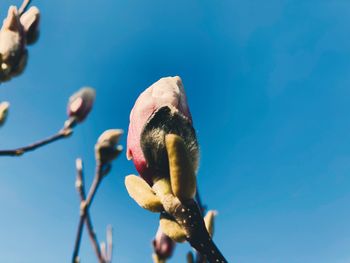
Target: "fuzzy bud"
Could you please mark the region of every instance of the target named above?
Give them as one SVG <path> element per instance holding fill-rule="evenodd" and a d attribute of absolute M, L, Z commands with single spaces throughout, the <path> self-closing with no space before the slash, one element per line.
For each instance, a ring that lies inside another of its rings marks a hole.
<path fill-rule="evenodd" d="M 95 99 L 96 93 L 94 89 L 90 87 L 84 87 L 72 95 L 69 99 L 67 107 L 67 115 L 72 118 L 74 118 L 77 123 L 79 123 L 83 121 L 87 116 L 91 110 Z"/>
<path fill-rule="evenodd" d="M 107 130 L 101 134 L 95 146 L 95 156 L 96 160 L 102 164 L 107 164 L 109 163 L 117 157 L 122 150 L 122 146 L 118 144 L 120 136 L 123 134 L 123 130 L 119 129 L 109 129 L 111 130 Z"/>
<path fill-rule="evenodd" d="M 172 133 L 178 135 L 183 138 L 185 145 L 188 150 L 194 167 L 196 168 L 198 163 L 198 145 L 192 124 L 192 120 L 183 86 L 179 76 L 162 78 L 145 90 L 138 98 L 130 114 L 130 121 L 127 142 L 127 155 L 128 159 L 132 159 L 140 175 L 152 186 L 154 177 L 169 177 L 168 159 L 165 144 L 165 135 Z"/>

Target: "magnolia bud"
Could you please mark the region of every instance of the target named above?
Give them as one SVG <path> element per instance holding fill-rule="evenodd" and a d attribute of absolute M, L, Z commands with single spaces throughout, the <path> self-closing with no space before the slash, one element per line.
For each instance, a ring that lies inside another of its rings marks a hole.
<path fill-rule="evenodd" d="M 168 158 L 165 143 L 165 135 L 172 133 L 178 135 L 183 139 L 195 171 L 198 165 L 198 146 L 195 131 L 192 125 L 192 118 L 190 112 L 181 78 L 176 76 L 163 78 L 158 81 L 145 90 L 137 99 L 130 115 L 130 121 L 127 142 L 127 155 L 128 159 L 132 159 L 139 174 L 152 186 L 154 177 L 169 177 Z"/>
<path fill-rule="evenodd" d="M 123 130 L 119 129 L 109 129 L 111 130 L 107 130 L 101 134 L 95 146 L 95 156 L 96 160 L 102 164 L 107 164 L 109 163 L 117 157 L 122 150 L 122 146 L 118 144 L 120 136 L 123 134 Z"/>
<path fill-rule="evenodd" d="M 25 65 L 23 57 L 26 51 L 25 47 L 24 32 L 23 27 L 20 22 L 17 8 L 14 6 L 10 6 L 7 17 L 3 22 L 0 32 L 0 81 L 4 81 L 9 80 L 12 76 L 13 72 L 19 72 L 23 71 L 23 68 L 19 70 L 19 67 Z"/>
<path fill-rule="evenodd" d="M 67 112 L 68 116 L 74 118 L 77 123 L 82 122 L 87 116 L 92 108 L 95 99 L 95 95 L 96 93 L 94 89 L 89 87 L 84 87 L 72 95 L 69 99 L 67 107 Z"/>
<path fill-rule="evenodd" d="M 8 110 L 10 105 L 8 102 L 1 102 L 0 105 L 0 126 L 2 126 L 6 120 L 8 114 Z"/>
<path fill-rule="evenodd" d="M 169 237 L 162 232 L 159 227 L 155 238 L 153 241 L 153 245 L 154 251 L 158 256 L 161 259 L 169 259 L 172 255 L 175 248 L 175 242 Z"/>
<path fill-rule="evenodd" d="M 20 16 L 20 21 L 23 27 L 25 33 L 26 39 L 27 44 L 32 44 L 36 42 L 39 36 L 39 28 L 40 12 L 38 8 L 36 7 L 32 7 Z"/>

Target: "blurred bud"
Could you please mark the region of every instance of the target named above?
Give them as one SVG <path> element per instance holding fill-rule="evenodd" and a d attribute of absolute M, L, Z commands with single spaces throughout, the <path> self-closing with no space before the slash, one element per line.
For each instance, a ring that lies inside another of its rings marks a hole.
<path fill-rule="evenodd" d="M 9 80 L 12 76 L 14 72 L 22 72 L 25 64 L 26 59 L 23 58 L 26 52 L 23 26 L 20 22 L 18 11 L 15 6 L 10 6 L 7 17 L 4 19 L 3 24 L 0 30 L 0 81 L 4 81 Z"/>
<path fill-rule="evenodd" d="M 9 102 L 1 102 L 0 105 L 0 126 L 2 126 L 5 122 L 8 114 L 8 110 L 10 105 Z"/>
<path fill-rule="evenodd" d="M 77 123 L 79 123 L 83 121 L 87 116 L 91 110 L 95 99 L 96 93 L 94 89 L 89 87 L 84 87 L 72 95 L 69 99 L 67 107 L 67 113 L 69 117 L 74 118 Z"/>
<path fill-rule="evenodd" d="M 100 248 L 101 252 L 103 258 L 106 259 L 107 257 L 106 243 L 105 242 L 101 242 L 100 244 Z"/>
<path fill-rule="evenodd" d="M 21 23 L 23 27 L 25 33 L 26 39 L 27 44 L 32 44 L 36 42 L 39 36 L 39 28 L 40 12 L 38 8 L 34 6 L 28 10 L 21 15 L 20 20 Z"/>
<path fill-rule="evenodd" d="M 198 144 L 196 138 L 195 131 L 192 125 L 192 120 L 187 101 L 183 85 L 180 76 L 162 78 L 145 90 L 137 99 L 130 115 L 130 121 L 127 142 L 127 155 L 128 159 L 132 159 L 140 175 L 151 185 L 153 176 L 161 177 L 165 177 L 169 176 L 168 158 L 165 146 L 165 135 L 172 133 L 180 136 L 183 140 L 189 152 L 190 157 L 194 167 L 197 168 L 198 160 Z"/>
<path fill-rule="evenodd" d="M 157 254 L 160 259 L 169 259 L 172 255 L 175 248 L 175 242 L 169 237 L 162 232 L 160 228 L 159 228 L 156 234 L 156 236 L 154 240 L 153 241 L 153 246 L 155 254 Z"/>
<path fill-rule="evenodd" d="M 118 144 L 120 136 L 123 134 L 123 130 L 119 129 L 109 129 L 111 130 L 107 130 L 101 134 L 95 146 L 95 157 L 97 161 L 103 164 L 105 164 L 109 163 L 117 157 L 122 150 L 122 146 Z"/>
<path fill-rule="evenodd" d="M 217 214 L 217 211 L 213 210 L 209 210 L 205 216 L 204 219 L 205 225 L 208 232 L 211 237 L 213 236 L 214 230 L 214 219 Z"/>

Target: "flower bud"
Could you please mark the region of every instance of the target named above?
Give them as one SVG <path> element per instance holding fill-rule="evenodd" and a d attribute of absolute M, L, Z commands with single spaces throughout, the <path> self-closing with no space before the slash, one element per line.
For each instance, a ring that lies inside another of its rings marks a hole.
<path fill-rule="evenodd" d="M 183 86 L 180 77 L 164 77 L 145 90 L 137 99 L 130 115 L 130 121 L 127 142 L 127 155 L 128 159 L 132 159 L 140 175 L 151 185 L 154 177 L 165 177 L 169 176 L 168 158 L 165 143 L 165 135 L 172 133 L 180 136 L 183 140 L 189 152 L 193 166 L 196 170 L 198 162 L 198 145 L 192 124 L 192 120 Z"/>
<path fill-rule="evenodd" d="M 111 130 L 107 130 L 101 134 L 95 146 L 95 156 L 96 160 L 102 164 L 107 164 L 109 163 L 117 157 L 122 150 L 122 146 L 118 144 L 120 136 L 123 134 L 123 130 L 119 129 L 109 129 Z"/>
<path fill-rule="evenodd" d="M 79 123 L 83 121 L 87 116 L 91 110 L 95 99 L 95 95 L 96 93 L 94 89 L 89 87 L 84 87 L 72 95 L 69 99 L 67 107 L 67 115 L 72 118 L 74 118 L 77 123 Z"/>
<path fill-rule="evenodd" d="M 28 45 L 32 44 L 36 42 L 39 36 L 39 28 L 40 12 L 38 8 L 34 6 L 28 10 L 21 15 L 20 20 L 24 30 L 26 38 L 26 41 Z"/>
<path fill-rule="evenodd" d="M 0 30 L 0 81 L 4 81 L 9 80 L 14 72 L 22 72 L 25 64 L 26 59 L 23 58 L 26 52 L 23 26 L 21 25 L 17 8 L 14 6 L 10 6 L 7 17 L 3 22 L 3 24 Z"/>
<path fill-rule="evenodd" d="M 152 243 L 155 254 L 161 259 L 169 259 L 172 255 L 175 248 L 175 242 L 169 237 L 162 232 L 160 228 L 159 228 L 156 234 L 156 236 Z"/>
<path fill-rule="evenodd" d="M 6 102 L 1 102 L 0 105 L 0 126 L 2 126 L 5 122 L 8 114 L 8 110 L 10 105 L 9 103 L 5 101 Z"/>

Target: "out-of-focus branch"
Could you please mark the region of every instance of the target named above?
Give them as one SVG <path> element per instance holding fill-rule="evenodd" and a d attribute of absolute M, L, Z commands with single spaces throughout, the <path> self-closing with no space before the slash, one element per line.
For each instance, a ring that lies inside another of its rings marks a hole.
<path fill-rule="evenodd" d="M 107 248 L 106 246 L 107 251 L 106 255 L 107 263 L 111 263 L 112 262 L 113 252 L 113 227 L 110 225 L 107 226 L 106 234 Z"/>
<path fill-rule="evenodd" d="M 63 128 L 55 134 L 54 135 L 47 138 L 26 146 L 14 149 L 6 150 L 0 150 L 0 156 L 20 156 L 25 153 L 31 151 L 61 139 L 69 137 L 72 133 L 72 129 L 68 128 Z"/>
<path fill-rule="evenodd" d="M 25 152 L 32 151 L 40 147 L 44 146 L 48 144 L 67 137 L 72 134 L 74 128 L 77 124 L 82 122 L 88 115 L 92 108 L 95 97 L 95 90 L 89 87 L 83 87 L 69 98 L 67 109 L 68 118 L 65 122 L 62 129 L 52 136 L 42 140 L 26 146 L 10 150 L 0 150 L 0 156 L 19 156 L 25 153 Z"/>
<path fill-rule="evenodd" d="M 88 198 L 85 198 L 85 192 L 83 172 L 83 168 L 81 159 L 77 159 L 76 164 L 77 174 L 76 187 L 80 197 L 81 201 L 81 205 L 80 210 L 81 208 L 80 216 L 76 238 L 72 261 L 73 263 L 80 262 L 78 257 L 81 240 L 82 236 L 84 221 L 85 221 L 88 231 L 91 242 L 94 249 L 97 257 L 100 263 L 105 263 L 105 260 L 102 255 L 96 235 L 93 229 L 92 221 L 89 212 L 89 208 L 92 202 L 104 174 L 101 164 L 97 164 L 95 177 L 88 194 Z"/>
<path fill-rule="evenodd" d="M 20 16 L 26 11 L 26 10 L 31 2 L 31 0 L 24 0 L 18 10 L 19 17 Z"/>
<path fill-rule="evenodd" d="M 99 186 L 102 180 L 111 170 L 111 162 L 119 155 L 123 148 L 118 144 L 119 138 L 123 132 L 121 129 L 111 129 L 102 133 L 98 139 L 95 145 L 96 173 L 86 198 L 85 197 L 85 191 L 82 189 L 77 189 L 81 197 L 81 211 L 72 260 L 73 263 L 79 262 L 79 257 L 78 257 L 84 222 L 86 223 L 89 234 L 91 240 L 98 259 L 100 263 L 110 262 L 112 255 L 112 230 L 107 230 L 108 253 L 106 250 L 106 246 L 104 243 L 101 250 L 96 235 L 93 229 L 91 219 L 89 216 L 89 209 Z M 77 188 L 83 187 L 82 161 L 78 161 L 76 167 L 78 172 L 77 177 Z"/>

